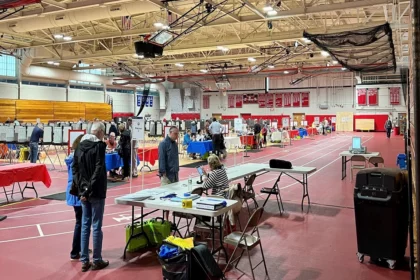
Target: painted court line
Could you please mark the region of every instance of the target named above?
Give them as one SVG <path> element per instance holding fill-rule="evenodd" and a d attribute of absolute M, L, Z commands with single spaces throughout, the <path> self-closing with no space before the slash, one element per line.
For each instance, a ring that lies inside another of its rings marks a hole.
<path fill-rule="evenodd" d="M 43 237 L 44 235 L 44 234 L 41 228 L 40 224 L 37 224 L 36 226 L 38 230 L 40 237 Z"/>

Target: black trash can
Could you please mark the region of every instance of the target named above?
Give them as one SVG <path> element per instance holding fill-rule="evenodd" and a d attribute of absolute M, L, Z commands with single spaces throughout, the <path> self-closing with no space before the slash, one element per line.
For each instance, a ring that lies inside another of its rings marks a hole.
<path fill-rule="evenodd" d="M 365 254 L 370 256 L 372 261 L 387 261 L 389 268 L 394 269 L 397 262 L 401 261 L 404 257 L 407 244 L 409 215 L 408 204 L 408 198 L 407 179 L 406 174 L 399 169 L 391 168 L 370 168 L 359 171 L 356 178 L 356 185 L 354 191 L 354 203 L 358 249 L 358 257 L 360 262 L 363 262 Z"/>

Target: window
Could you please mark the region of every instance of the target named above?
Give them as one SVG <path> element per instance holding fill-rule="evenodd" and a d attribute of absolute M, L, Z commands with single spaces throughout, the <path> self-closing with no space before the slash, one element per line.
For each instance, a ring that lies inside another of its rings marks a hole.
<path fill-rule="evenodd" d="M 105 69 L 88 69 L 84 70 L 73 70 L 77 72 L 92 74 L 97 75 L 106 75 Z M 93 83 L 82 81 L 70 80 L 70 83 L 77 84 L 96 85 L 102 85 L 99 83 Z M 82 63 L 77 66 L 82 67 L 87 67 L 90 65 Z"/>
<path fill-rule="evenodd" d="M 0 56 L 0 76 L 3 76 L 16 77 L 16 64 L 17 62 L 15 57 L 6 55 L 5 56 L 4 54 Z"/>

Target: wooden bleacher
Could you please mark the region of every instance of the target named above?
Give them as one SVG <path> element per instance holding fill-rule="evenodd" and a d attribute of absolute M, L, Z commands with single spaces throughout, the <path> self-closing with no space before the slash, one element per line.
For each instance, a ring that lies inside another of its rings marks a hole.
<path fill-rule="evenodd" d="M 47 122 L 51 120 L 64 121 L 78 121 L 80 117 L 90 121 L 96 118 L 108 121 L 112 119 L 112 110 L 111 105 L 102 103 L 67 102 L 53 101 L 21 100 L 0 99 L 0 122 L 5 122 L 9 117 L 12 121 L 16 117 L 21 122 L 36 122 L 37 118 L 40 118 L 42 122 Z"/>

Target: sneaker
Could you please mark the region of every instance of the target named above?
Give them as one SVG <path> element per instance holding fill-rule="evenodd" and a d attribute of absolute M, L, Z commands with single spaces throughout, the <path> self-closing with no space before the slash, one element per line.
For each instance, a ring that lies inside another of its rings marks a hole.
<path fill-rule="evenodd" d="M 92 263 L 90 262 L 86 262 L 82 264 L 82 272 L 85 272 L 89 270 L 92 265 Z"/>
<path fill-rule="evenodd" d="M 80 257 L 80 254 L 79 254 L 75 256 L 71 256 L 71 259 L 70 259 L 72 262 L 79 261 Z"/>
<path fill-rule="evenodd" d="M 93 262 L 92 266 L 92 270 L 99 270 L 104 268 L 108 266 L 109 265 L 109 261 L 100 260 L 102 261 L 94 262 Z"/>

